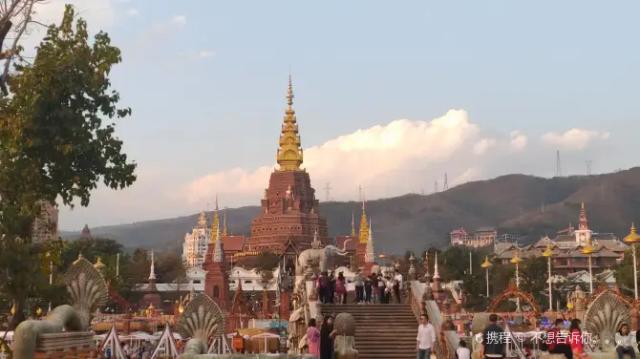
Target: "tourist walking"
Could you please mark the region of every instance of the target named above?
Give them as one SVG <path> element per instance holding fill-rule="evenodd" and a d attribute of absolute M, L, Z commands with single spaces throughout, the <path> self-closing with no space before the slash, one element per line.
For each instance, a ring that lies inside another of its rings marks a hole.
<path fill-rule="evenodd" d="M 346 286 L 346 280 L 342 272 L 340 272 L 335 282 L 335 289 L 337 298 L 337 302 L 340 304 L 346 304 L 346 293 L 347 295 Z"/>
<path fill-rule="evenodd" d="M 393 288 L 394 297 L 395 297 L 398 304 L 401 303 L 401 297 L 400 290 L 401 282 L 397 280 L 399 279 L 395 279 L 391 282 L 393 283 L 392 290 Z"/>
<path fill-rule="evenodd" d="M 356 298 L 355 300 L 357 304 L 364 302 L 364 280 L 362 274 L 360 270 L 358 270 L 354 279 L 354 283 L 355 289 Z"/>
<path fill-rule="evenodd" d="M 317 281 L 318 293 L 321 303 L 328 303 L 329 301 L 329 281 L 327 276 L 327 272 L 321 272 L 319 276 Z"/>
<path fill-rule="evenodd" d="M 315 358 L 319 358 L 320 336 L 320 332 L 316 326 L 316 320 L 313 318 L 309 320 L 306 336 L 306 340 L 308 349 L 308 353 L 315 357 Z"/>
<path fill-rule="evenodd" d="M 584 352 L 582 332 L 580 326 L 580 319 L 573 319 L 570 326 L 569 331 L 569 344 L 574 358 L 583 359 L 589 358 Z"/>
<path fill-rule="evenodd" d="M 555 326 L 547 332 L 547 338 L 546 342 L 549 353 L 554 354 L 563 354 L 568 359 L 573 359 L 573 355 L 571 347 L 568 341 L 568 337 L 567 333 L 562 331 L 564 323 L 563 319 L 558 318 L 555 322 Z"/>
<path fill-rule="evenodd" d="M 336 281 L 334 274 L 334 272 L 330 272 L 328 277 L 329 281 L 329 287 L 328 285 L 329 291 L 328 295 L 329 299 L 328 303 L 334 303 L 335 299 Z"/>
<path fill-rule="evenodd" d="M 367 304 L 372 302 L 372 285 L 373 287 L 372 278 L 369 276 L 365 278 L 364 287 L 364 293 L 365 297 L 364 300 Z"/>
<path fill-rule="evenodd" d="M 461 340 L 457 349 L 456 350 L 456 359 L 471 359 L 471 354 L 470 350 L 467 346 L 467 343 L 463 340 Z"/>
<path fill-rule="evenodd" d="M 334 347 L 334 336 L 335 334 L 333 328 L 333 316 L 327 315 L 323 320 L 320 331 L 320 359 L 333 359 Z"/>
<path fill-rule="evenodd" d="M 430 359 L 431 353 L 434 346 L 436 340 L 435 333 L 435 329 L 428 319 L 426 315 L 420 315 L 420 323 L 418 327 L 418 331 L 416 341 L 417 359 Z"/>
<path fill-rule="evenodd" d="M 484 358 L 487 359 L 504 358 L 506 353 L 506 345 L 504 331 L 497 323 L 499 317 L 495 314 L 491 314 L 489 317 L 489 325 L 484 329 L 482 337 L 482 347 Z"/>
<path fill-rule="evenodd" d="M 380 303 L 384 303 L 385 287 L 385 283 L 383 279 L 381 274 L 376 275 L 376 290 L 377 302 Z"/>
<path fill-rule="evenodd" d="M 632 359 L 636 359 L 636 355 L 634 349 L 635 339 L 630 333 L 628 324 L 622 323 L 618 331 L 615 335 L 616 351 L 618 359 L 624 359 L 626 354 Z"/>

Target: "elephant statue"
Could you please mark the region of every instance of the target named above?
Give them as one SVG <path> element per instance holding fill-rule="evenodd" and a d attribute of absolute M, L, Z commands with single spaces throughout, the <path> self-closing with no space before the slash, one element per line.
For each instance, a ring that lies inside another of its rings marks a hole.
<path fill-rule="evenodd" d="M 322 272 L 327 270 L 329 259 L 339 255 L 343 256 L 347 255 L 347 252 L 332 245 L 328 245 L 323 248 L 313 248 L 307 249 L 301 252 L 297 259 L 296 274 L 299 275 L 303 275 L 307 270 L 311 270 L 313 272 Z"/>

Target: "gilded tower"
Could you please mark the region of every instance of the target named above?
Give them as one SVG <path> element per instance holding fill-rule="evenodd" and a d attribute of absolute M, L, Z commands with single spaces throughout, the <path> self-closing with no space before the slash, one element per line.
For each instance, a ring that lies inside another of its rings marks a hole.
<path fill-rule="evenodd" d="M 276 158 L 279 167 L 270 175 L 269 184 L 261 201 L 262 211 L 252 222 L 251 231 L 251 237 L 249 244 L 252 250 L 267 250 L 279 253 L 300 251 L 310 247 L 317 230 L 321 242 L 327 242 L 327 221 L 318 214 L 318 201 L 315 197 L 315 191 L 311 186 L 309 174 L 301 167 L 303 160 L 303 153 L 296 116 L 293 107 L 293 89 L 290 77 L 287 93 L 287 104 L 281 130 Z"/>

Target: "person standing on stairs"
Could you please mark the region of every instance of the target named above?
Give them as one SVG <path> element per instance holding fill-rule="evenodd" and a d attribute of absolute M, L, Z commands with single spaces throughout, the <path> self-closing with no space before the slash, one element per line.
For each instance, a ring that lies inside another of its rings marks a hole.
<path fill-rule="evenodd" d="M 356 296 L 355 302 L 358 304 L 364 302 L 364 280 L 362 274 L 360 270 L 359 269 L 354 279 L 355 292 Z"/>
<path fill-rule="evenodd" d="M 336 333 L 333 328 L 333 317 L 330 315 L 326 315 L 323 320 L 320 331 L 320 359 L 333 359 L 334 351 L 334 337 Z"/>
<path fill-rule="evenodd" d="M 435 329 L 426 316 L 427 315 L 420 315 L 420 324 L 418 328 L 418 332 L 416 340 L 417 359 L 430 359 L 432 350 L 436 341 Z"/>
<path fill-rule="evenodd" d="M 308 348 L 308 353 L 310 354 L 315 358 L 319 358 L 320 353 L 319 348 L 320 350 L 320 332 L 316 326 L 316 322 L 315 318 L 311 318 L 309 321 L 306 335 L 306 339 Z"/>
<path fill-rule="evenodd" d="M 364 287 L 364 295 L 365 293 L 364 302 L 367 303 L 372 303 L 373 282 L 370 276 L 365 278 Z"/>
<path fill-rule="evenodd" d="M 335 290 L 337 298 L 337 302 L 340 304 L 346 304 L 346 293 L 347 295 L 346 286 L 346 280 L 342 272 L 340 272 L 335 282 Z"/>

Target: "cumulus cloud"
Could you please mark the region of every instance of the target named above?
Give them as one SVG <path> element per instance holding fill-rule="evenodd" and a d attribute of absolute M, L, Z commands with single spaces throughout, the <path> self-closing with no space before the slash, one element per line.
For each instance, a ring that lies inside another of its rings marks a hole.
<path fill-rule="evenodd" d="M 569 150 L 581 150 L 587 147 L 591 143 L 595 141 L 602 141 L 607 140 L 610 136 L 609 132 L 602 132 L 577 128 L 572 128 L 562 133 L 552 132 L 545 133 L 542 137 L 542 141 L 548 145 L 552 145 L 558 148 Z"/>
<path fill-rule="evenodd" d="M 510 132 L 510 141 L 509 143 L 512 150 L 516 151 L 520 151 L 524 150 L 527 145 L 528 141 L 528 139 L 526 135 L 517 130 Z"/>
<path fill-rule="evenodd" d="M 384 125 L 378 125 L 333 138 L 319 145 L 305 149 L 304 166 L 311 175 L 317 189 L 321 183 L 330 182 L 333 189 L 332 196 L 336 199 L 352 199 L 359 184 L 363 185 L 369 198 L 401 194 L 426 188 L 426 182 L 433 183 L 430 176 L 441 176 L 443 169 L 450 170 L 451 183 L 478 177 L 479 169 L 470 169 L 474 161 L 470 158 L 472 153 L 483 152 L 499 143 L 494 139 L 484 139 L 471 146 L 467 145 L 476 141 L 481 132 L 478 126 L 471 122 L 465 110 L 450 110 L 444 116 L 428 121 L 396 120 Z M 268 183 L 268 177 L 276 164 L 249 170 L 237 168 L 217 172 L 200 177 L 185 186 L 181 194 L 191 203 L 202 203 L 203 198 L 211 198 L 217 193 L 223 193 L 226 198 L 241 199 L 256 201 Z M 301 132 L 304 133 L 304 121 L 300 120 Z M 244 204 L 253 202 L 239 201 Z M 455 158 L 461 159 L 453 163 Z"/>
<path fill-rule="evenodd" d="M 478 155 L 482 155 L 488 150 L 496 145 L 496 139 L 486 138 L 479 141 L 474 145 L 473 150 L 474 154 Z"/>

